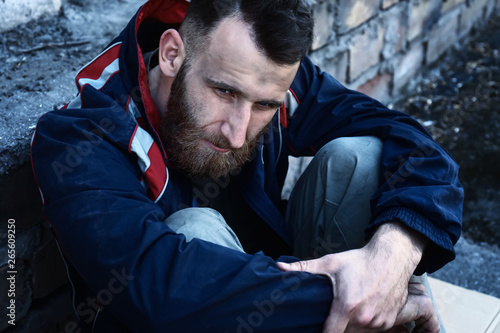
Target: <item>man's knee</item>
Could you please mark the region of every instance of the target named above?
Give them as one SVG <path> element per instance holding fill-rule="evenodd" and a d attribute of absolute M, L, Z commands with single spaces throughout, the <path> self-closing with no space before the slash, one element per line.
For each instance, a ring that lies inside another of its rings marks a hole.
<path fill-rule="evenodd" d="M 334 140 L 328 143 L 319 150 L 315 157 L 321 161 L 321 168 L 330 170 L 334 169 L 336 173 L 344 173 L 352 174 L 353 170 L 357 169 L 361 172 L 377 172 L 379 167 L 382 148 L 382 141 L 375 137 L 365 136 L 363 137 L 342 137 Z"/>
<path fill-rule="evenodd" d="M 382 148 L 382 141 L 373 137 L 349 137 L 334 140 L 324 146 L 315 156 L 293 189 L 289 202 L 287 212 L 287 221 L 289 221 L 296 255 L 303 257 L 323 255 L 325 253 L 338 252 L 362 246 L 365 238 L 364 231 L 369 222 L 371 214 L 370 207 L 370 198 L 375 192 L 378 187 L 380 156 Z"/>
<path fill-rule="evenodd" d="M 210 208 L 187 208 L 176 212 L 168 217 L 164 222 L 170 228 L 177 233 L 185 235 L 186 241 L 190 241 L 194 238 L 200 239 L 217 244 L 238 250 L 244 251 L 238 239 L 233 230 L 229 227 L 221 214 L 215 210 Z"/>

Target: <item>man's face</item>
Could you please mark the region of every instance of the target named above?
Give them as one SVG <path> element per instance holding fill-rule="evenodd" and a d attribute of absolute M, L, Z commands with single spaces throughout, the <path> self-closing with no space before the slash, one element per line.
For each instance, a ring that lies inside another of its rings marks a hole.
<path fill-rule="evenodd" d="M 297 71 L 299 64 L 291 66 L 280 66 L 271 61 L 257 49 L 253 42 L 247 25 L 236 18 L 231 18 L 222 21 L 212 33 L 211 43 L 199 54 L 192 56 L 189 63 L 184 63 L 173 83 L 161 126 L 161 135 L 169 161 L 174 167 L 194 177 L 209 178 L 218 178 L 239 167 L 244 164 L 278 108 L 282 106 L 285 95 Z"/>

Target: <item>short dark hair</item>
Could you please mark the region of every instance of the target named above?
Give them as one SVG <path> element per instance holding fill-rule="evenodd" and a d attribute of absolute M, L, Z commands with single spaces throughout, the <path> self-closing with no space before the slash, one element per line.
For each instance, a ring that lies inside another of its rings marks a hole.
<path fill-rule="evenodd" d="M 312 43 L 314 22 L 308 5 L 300 0 L 192 0 L 180 29 L 180 33 L 186 46 L 186 55 L 188 59 L 197 54 L 209 44 L 211 33 L 224 18 L 239 17 L 252 28 L 252 37 L 257 47 L 271 60 L 280 65 L 291 65 L 301 61 L 310 49 Z"/>

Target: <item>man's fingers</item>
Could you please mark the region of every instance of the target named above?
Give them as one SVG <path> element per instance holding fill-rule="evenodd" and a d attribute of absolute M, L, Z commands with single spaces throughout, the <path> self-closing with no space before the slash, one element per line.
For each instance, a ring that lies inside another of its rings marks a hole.
<path fill-rule="evenodd" d="M 341 303 L 334 301 L 330 310 L 330 314 L 325 321 L 323 329 L 323 333 L 344 333 L 346 330 L 350 320 L 349 314 L 346 314 L 343 308 Z"/>
<path fill-rule="evenodd" d="M 409 285 L 409 293 L 407 301 L 396 319 L 396 324 L 403 324 L 411 321 L 415 321 L 417 326 L 421 329 L 422 332 L 431 333 L 439 332 L 439 321 L 431 299 L 423 290 L 425 290 L 423 286 L 419 284 Z"/>
<path fill-rule="evenodd" d="M 422 305 L 416 300 L 416 296 L 410 295 L 409 294 L 408 299 L 400 313 L 398 314 L 395 325 L 402 324 L 413 321 L 419 318 L 421 311 L 421 310 L 426 311 L 425 309 L 420 309 Z"/>
<path fill-rule="evenodd" d="M 333 271 L 333 266 L 332 268 L 333 261 L 328 255 L 317 259 L 307 260 L 290 263 L 277 262 L 278 268 L 283 271 L 299 271 L 308 272 L 313 274 L 330 275 Z"/>

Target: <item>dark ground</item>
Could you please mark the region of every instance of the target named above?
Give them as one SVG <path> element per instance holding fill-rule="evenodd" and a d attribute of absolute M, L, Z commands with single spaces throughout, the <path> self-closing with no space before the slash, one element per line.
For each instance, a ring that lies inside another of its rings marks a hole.
<path fill-rule="evenodd" d="M 498 167 L 500 159 L 500 25 L 498 18 L 493 18 L 490 26 L 475 33 L 469 44 L 462 51 L 452 52 L 438 62 L 438 66 L 422 74 L 422 79 L 414 82 L 410 91 L 415 92 L 400 98 L 393 107 L 408 112 L 420 120 L 440 143 L 450 152 L 461 166 L 461 177 L 466 195 L 463 238 L 457 244 L 457 259 L 432 276 L 463 286 L 500 297 L 500 174 Z M 100 52 L 116 33 L 120 31 L 143 0 L 123 0 L 107 1 L 105 5 L 98 0 L 86 1 L 86 7 L 79 6 L 80 0 L 70 0 L 64 7 L 59 16 L 45 18 L 21 26 L 11 31 L 0 33 L 0 176 L 6 174 L 9 170 L 27 162 L 29 145 L 38 117 L 47 111 L 61 106 L 74 98 L 75 92 L 74 78 L 78 70 Z M 115 13 L 110 17 L 104 13 Z"/>
<path fill-rule="evenodd" d="M 451 154 L 460 166 L 460 178 L 464 187 L 466 198 L 463 235 L 477 242 L 486 242 L 492 245 L 500 245 L 500 79 L 500 21 L 493 19 L 489 28 L 476 35 L 474 40 L 463 50 L 451 54 L 440 62 L 440 66 L 430 70 L 422 81 L 417 84 L 414 94 L 407 96 L 396 104 L 395 108 L 405 111 L 422 120 L 437 141 L 441 143 Z"/>

